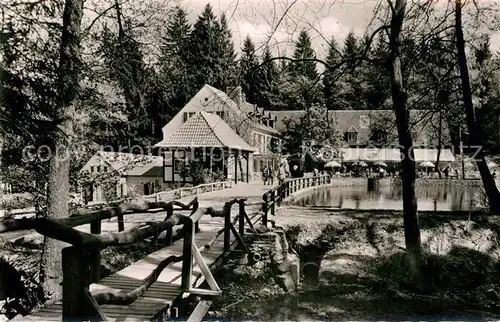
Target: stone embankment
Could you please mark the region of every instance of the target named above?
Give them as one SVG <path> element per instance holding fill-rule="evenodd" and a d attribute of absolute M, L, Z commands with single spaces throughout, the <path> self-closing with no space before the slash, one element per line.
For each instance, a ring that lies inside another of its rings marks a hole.
<path fill-rule="evenodd" d="M 250 255 L 238 251 L 225 263 L 215 276 L 223 292 L 223 296 L 215 301 L 208 316 L 215 317 L 221 317 L 233 319 L 245 319 L 252 318 L 263 319 L 263 307 L 255 301 L 264 298 L 271 298 L 295 293 L 299 284 L 299 260 L 297 256 L 288 252 L 289 248 L 285 231 L 281 228 L 276 228 L 269 230 L 262 226 L 257 228 L 258 234 L 246 232 L 244 240 L 250 251 Z"/>

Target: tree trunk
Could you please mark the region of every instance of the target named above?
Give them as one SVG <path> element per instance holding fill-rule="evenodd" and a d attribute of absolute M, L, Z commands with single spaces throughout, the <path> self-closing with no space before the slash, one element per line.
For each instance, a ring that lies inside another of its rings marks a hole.
<path fill-rule="evenodd" d="M 83 12 L 83 0 L 66 0 L 63 17 L 63 27 L 60 48 L 59 75 L 58 80 L 59 92 L 58 107 L 54 114 L 56 120 L 60 120 L 52 137 L 52 156 L 49 166 L 49 189 L 47 217 L 60 218 L 68 216 L 70 158 L 68 153 L 71 147 L 71 139 L 73 135 L 73 128 L 72 119 L 78 94 L 79 82 L 80 46 L 80 39 L 81 23 Z M 42 262 L 41 282 L 47 299 L 56 301 L 61 295 L 62 267 L 61 254 L 63 243 L 50 238 L 45 238 Z"/>
<path fill-rule="evenodd" d="M 442 149 L 441 147 L 442 143 L 442 106 L 440 106 L 439 115 L 438 135 L 438 146 L 437 157 L 436 162 L 435 169 L 438 173 L 439 174 L 439 178 L 442 178 L 442 173 L 439 167 L 440 158 Z"/>
<path fill-rule="evenodd" d="M 476 118 L 474 107 L 472 100 L 472 94 L 467 64 L 467 59 L 465 51 L 465 42 L 462 27 L 462 3 L 465 1 L 456 0 L 455 20 L 456 38 L 457 51 L 461 82 L 462 86 L 463 98 L 469 135 L 469 141 L 473 148 L 479 149 L 474 159 L 477 165 L 489 203 L 491 212 L 500 213 L 500 193 L 497 187 L 494 179 L 487 165 L 483 148 L 483 144 Z"/>
<path fill-rule="evenodd" d="M 413 144 L 409 126 L 409 112 L 407 109 L 407 94 L 404 87 L 402 75 L 400 55 L 400 36 L 405 16 L 406 4 L 407 0 L 396 0 L 394 7 L 389 0 L 392 13 L 390 38 L 389 67 L 391 79 L 391 88 L 393 104 L 396 116 L 398 135 L 402 158 L 401 164 L 402 176 L 403 200 L 404 225 L 405 235 L 406 254 L 410 272 L 413 278 L 414 285 L 421 291 L 425 291 L 424 275 L 425 257 L 421 244 L 421 240 L 417 209 L 417 201 L 415 191 L 416 168 L 413 150 Z"/>

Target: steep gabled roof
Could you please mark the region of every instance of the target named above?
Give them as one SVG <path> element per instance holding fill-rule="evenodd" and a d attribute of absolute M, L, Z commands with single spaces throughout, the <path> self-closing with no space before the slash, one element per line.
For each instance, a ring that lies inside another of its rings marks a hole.
<path fill-rule="evenodd" d="M 124 175 L 133 176 L 141 176 L 155 167 L 163 167 L 163 156 L 143 155 L 129 153 L 106 151 L 98 151 L 82 168 L 79 172 L 89 171 L 91 166 L 104 165 L 108 166 L 112 170 Z"/>
<path fill-rule="evenodd" d="M 246 151 L 255 151 L 256 149 L 252 147 L 247 143 L 225 122 L 218 116 L 209 112 L 200 111 L 183 124 L 173 133 L 157 144 L 157 146 L 173 148 L 177 147 L 184 148 L 191 148 L 200 147 L 211 148 L 215 147 L 220 148 L 228 148 Z"/>
<path fill-rule="evenodd" d="M 247 103 L 242 110 L 226 93 L 207 84 L 205 84 L 195 95 L 178 113 L 169 123 L 164 126 L 162 130 L 164 138 L 172 134 L 182 125 L 183 115 L 185 112 L 214 111 L 228 111 L 239 121 L 235 122 L 239 124 L 248 123 L 252 128 L 263 130 L 273 134 L 279 134 L 275 129 L 254 122 L 250 116 L 246 112 L 251 109 L 251 104 Z M 156 146 L 160 146 L 158 143 Z"/>
<path fill-rule="evenodd" d="M 352 133 L 356 133 L 358 132 L 357 128 L 352 125 L 347 129 L 347 131 L 345 132 Z"/>
<path fill-rule="evenodd" d="M 327 112 L 330 119 L 341 133 L 349 132 L 350 127 L 355 127 L 358 137 L 358 141 L 364 143 L 368 143 L 371 138 L 373 129 L 377 129 L 387 132 L 388 138 L 386 143 L 397 144 L 397 130 L 394 111 L 390 110 L 331 110 Z M 418 133 L 418 137 L 414 143 L 416 144 L 437 145 L 437 138 L 435 129 L 438 124 L 438 114 L 427 110 L 411 110 L 410 113 L 411 130 Z M 297 118 L 304 116 L 306 111 L 298 110 L 286 110 L 284 111 L 270 111 L 272 115 L 277 117 L 276 128 L 280 131 L 285 130 L 285 120 Z M 446 122 L 443 119 L 443 144 L 449 144 L 449 136 Z"/>

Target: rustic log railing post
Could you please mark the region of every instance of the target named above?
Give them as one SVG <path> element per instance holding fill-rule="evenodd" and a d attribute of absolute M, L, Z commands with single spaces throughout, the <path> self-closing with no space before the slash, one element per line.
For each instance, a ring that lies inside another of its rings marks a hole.
<path fill-rule="evenodd" d="M 101 247 L 93 247 L 90 251 L 90 270 L 91 268 L 90 277 L 90 281 L 93 283 L 98 282 L 100 279 L 101 254 Z M 93 234 L 101 234 L 101 219 L 97 219 L 90 223 L 90 232 Z"/>
<path fill-rule="evenodd" d="M 165 239 L 165 246 L 171 246 L 173 242 L 173 227 L 171 227 L 166 230 Z M 167 218 L 166 220 L 173 216 L 173 207 L 174 206 L 170 205 L 169 206 L 167 209 Z"/>
<path fill-rule="evenodd" d="M 191 288 L 192 273 L 193 265 L 193 261 L 192 246 L 194 242 L 194 226 L 193 222 L 191 218 L 187 217 L 185 223 L 183 227 L 184 233 L 183 250 L 182 257 L 183 255 L 182 268 L 182 272 L 181 287 L 184 292 L 188 292 Z"/>
<path fill-rule="evenodd" d="M 118 227 L 118 231 L 120 232 L 124 231 L 124 216 L 122 212 L 121 212 L 117 215 Z"/>
<path fill-rule="evenodd" d="M 265 225 L 267 224 L 267 217 L 269 209 L 268 193 L 266 192 L 263 196 L 263 211 L 262 224 Z"/>
<path fill-rule="evenodd" d="M 231 207 L 227 202 L 224 206 L 223 210 L 224 214 L 224 253 L 229 252 L 230 248 L 231 221 Z"/>
<path fill-rule="evenodd" d="M 276 192 L 274 189 L 271 194 L 271 215 L 273 216 L 275 215 L 276 199 Z M 266 217 L 266 223 L 267 221 L 267 215 Z"/>
<path fill-rule="evenodd" d="M 243 237 L 245 232 L 245 226 L 244 228 L 245 222 L 245 206 L 244 201 L 240 200 L 239 205 L 239 225 L 238 230 L 241 237 Z"/>
<path fill-rule="evenodd" d="M 199 207 L 199 203 L 197 199 L 196 200 L 192 206 L 192 210 L 191 214 L 193 214 L 197 211 Z M 200 232 L 199 221 L 198 219 L 195 224 L 195 233 L 196 233 Z"/>
<path fill-rule="evenodd" d="M 62 321 L 100 321 L 104 320 L 104 316 L 100 310 L 98 305 L 89 293 L 90 276 L 89 271 L 90 267 L 89 254 L 88 249 L 72 246 L 74 247 L 67 247 L 62 250 L 63 284 L 63 298 Z"/>

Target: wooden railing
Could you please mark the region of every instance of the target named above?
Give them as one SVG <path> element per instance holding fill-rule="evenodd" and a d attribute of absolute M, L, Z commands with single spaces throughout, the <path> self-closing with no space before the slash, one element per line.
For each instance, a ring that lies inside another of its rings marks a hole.
<path fill-rule="evenodd" d="M 4 220 L 0 222 L 0 232 L 33 229 L 45 236 L 69 243 L 72 246 L 62 249 L 63 279 L 63 310 L 62 317 L 64 321 L 106 320 L 99 306 L 104 304 L 129 305 L 141 297 L 158 278 L 160 274 L 169 264 L 182 261 L 181 285 L 178 293 L 188 293 L 203 297 L 188 321 L 200 321 L 209 309 L 212 297 L 220 295 L 221 291 L 203 259 L 202 252 L 207 251 L 221 234 L 224 233 L 224 252 L 231 251 L 231 233 L 240 246 L 249 254 L 249 250 L 243 239 L 246 223 L 251 231 L 256 232 L 252 222 L 245 210 L 246 199 L 236 199 L 226 202 L 221 211 L 213 208 L 199 208 L 198 199 L 194 198 L 188 205 L 177 201 L 166 202 L 149 202 L 120 205 L 114 208 L 59 219 L 37 218 Z M 91 294 L 89 290 L 90 284 L 100 281 L 101 250 L 107 246 L 130 245 L 151 237 L 154 242 L 162 232 L 166 231 L 165 245 L 171 244 L 173 227 L 182 226 L 180 231 L 183 239 L 183 256 L 171 256 L 161 261 L 151 274 L 145 278 L 140 286 L 126 294 L 107 292 Z M 196 226 L 203 215 L 224 218 L 224 226 L 208 244 L 198 249 L 195 243 Z M 124 232 L 123 215 L 148 212 L 166 211 L 167 215 L 163 222 L 145 224 Z M 195 287 L 198 280 L 192 282 L 193 258 L 195 259 L 210 289 L 199 289 Z M 118 217 L 118 233 L 101 234 L 101 220 Z M 90 223 L 90 234 L 72 228 Z M 231 219 L 231 209 L 234 204 L 239 204 L 239 215 Z M 192 211 L 189 216 L 174 213 L 174 211 Z M 234 226 L 238 223 L 238 229 Z"/>
<path fill-rule="evenodd" d="M 321 175 L 323 176 L 307 177 L 295 178 L 286 180 L 282 183 L 276 187 L 264 193 L 263 197 L 263 224 L 267 225 L 268 218 L 268 214 L 275 215 L 276 206 L 279 206 L 283 200 L 298 191 L 309 187 L 323 185 L 331 183 L 331 176 L 327 175 Z"/>
<path fill-rule="evenodd" d="M 184 187 L 168 191 L 163 191 L 151 195 L 143 196 L 140 198 L 146 201 L 153 201 L 157 202 L 167 200 L 179 199 L 190 196 L 197 195 L 201 193 L 217 191 L 226 189 L 232 187 L 232 183 L 228 181 L 223 181 L 219 182 L 202 184 L 192 187 Z"/>
<path fill-rule="evenodd" d="M 126 199 L 122 199 L 104 202 L 92 203 L 94 204 L 86 205 L 82 208 L 91 210 L 93 209 L 112 206 L 113 205 L 118 205 L 127 202 L 141 201 L 146 202 L 157 202 L 169 200 L 173 200 L 200 194 L 200 193 L 211 192 L 215 191 L 222 190 L 232 187 L 232 181 L 219 181 L 221 182 L 206 183 L 191 187 L 183 187 L 171 190 L 166 191 L 162 191 L 149 195 L 145 195 L 139 196 L 135 198 L 130 197 Z"/>

